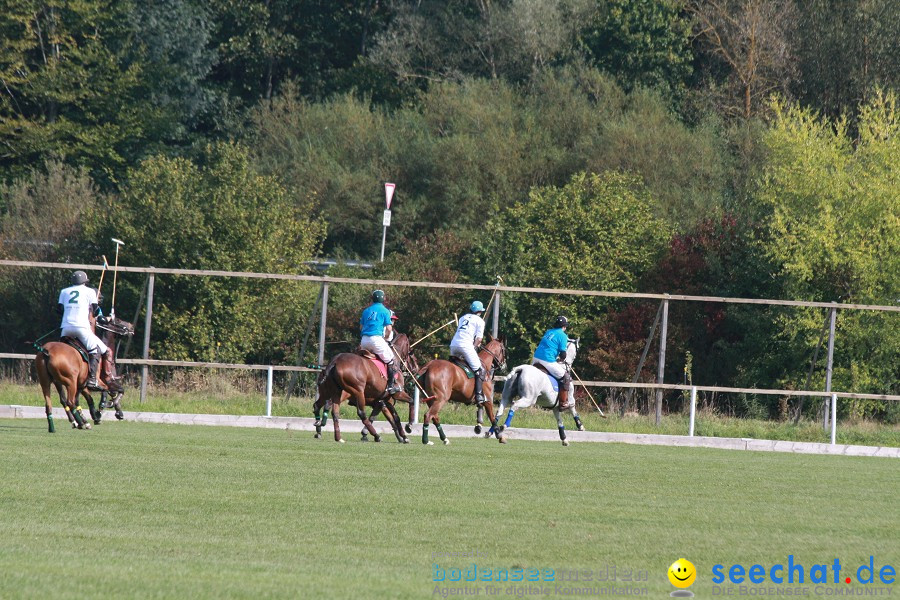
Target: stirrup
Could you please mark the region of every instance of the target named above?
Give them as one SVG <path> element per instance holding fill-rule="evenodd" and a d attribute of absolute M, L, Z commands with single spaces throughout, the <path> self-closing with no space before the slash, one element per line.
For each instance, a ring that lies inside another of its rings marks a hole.
<path fill-rule="evenodd" d="M 85 386 L 88 390 L 95 391 L 102 391 L 104 388 L 100 386 L 98 381 L 95 377 L 93 380 L 89 379 L 86 381 Z"/>

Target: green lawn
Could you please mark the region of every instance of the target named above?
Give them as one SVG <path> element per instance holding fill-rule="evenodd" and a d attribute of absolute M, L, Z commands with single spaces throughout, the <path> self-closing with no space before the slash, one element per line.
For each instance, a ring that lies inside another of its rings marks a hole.
<path fill-rule="evenodd" d="M 470 559 L 431 559 L 434 552 L 479 552 L 478 568 L 617 569 L 647 570 L 649 595 L 662 598 L 672 589 L 665 576 L 667 566 L 683 555 L 700 571 L 693 592 L 710 597 L 712 564 L 782 564 L 793 553 L 795 562 L 859 566 L 874 554 L 876 565 L 900 566 L 898 538 L 900 473 L 897 460 L 588 443 L 565 447 L 549 443 L 515 441 L 505 447 L 488 440 L 457 439 L 449 447 L 314 440 L 309 432 L 108 422 L 86 433 L 59 426 L 57 435 L 46 434 L 46 422 L 36 420 L 0 420 L 0 597 L 219 598 L 227 597 L 432 598 L 434 563 L 444 569 L 471 565 Z"/>
<path fill-rule="evenodd" d="M 139 404 L 139 390 L 132 388 L 127 391 L 123 404 L 125 410 L 155 412 L 248 415 L 265 415 L 265 398 L 263 392 L 247 393 L 228 388 L 187 392 L 151 388 L 144 404 Z M 703 412 L 697 416 L 695 435 L 705 436 L 817 442 L 826 443 L 830 441 L 830 431 L 825 431 L 819 423 L 804 421 L 795 426 L 791 423 L 729 417 Z M 665 415 L 660 426 L 656 426 L 653 417 L 641 415 L 608 415 L 608 419 L 602 419 L 591 404 L 578 407 L 586 427 L 594 431 L 687 435 L 689 428 L 688 416 L 684 414 Z M 900 425 L 863 421 L 850 423 L 839 420 L 837 442 L 841 444 L 900 447 Z M 26 386 L 0 382 L 0 404 L 44 406 L 38 385 Z M 312 399 L 293 397 L 286 402 L 280 392 L 273 397 L 273 415 L 312 417 Z M 517 412 L 514 423 L 515 427 L 556 428 L 552 413 L 537 409 Z M 442 423 L 475 425 L 475 412 L 472 407 L 450 404 L 441 411 Z M 341 417 L 355 420 L 355 411 L 345 408 Z M 408 414 L 406 406 L 402 404 L 398 411 L 405 421 Z M 564 416 L 567 428 L 575 427 L 571 417 Z M 423 406 L 420 419 L 425 415 Z M 59 405 L 54 395 L 54 405 Z"/>

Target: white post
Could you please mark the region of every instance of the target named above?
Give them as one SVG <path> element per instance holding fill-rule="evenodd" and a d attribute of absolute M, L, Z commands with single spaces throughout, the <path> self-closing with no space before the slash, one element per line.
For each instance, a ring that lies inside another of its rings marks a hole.
<path fill-rule="evenodd" d="M 381 244 L 380 261 L 381 262 L 383 262 L 384 258 L 385 247 L 386 237 L 387 226 L 383 226 L 383 235 Z"/>
<path fill-rule="evenodd" d="M 419 388 L 417 386 L 414 391 L 414 397 L 413 395 L 414 403 L 414 408 L 413 423 L 418 423 L 419 421 L 420 394 Z"/>
<path fill-rule="evenodd" d="M 271 365 L 267 367 L 266 401 L 266 416 L 271 418 L 272 399 L 273 377 L 273 368 Z"/>
<path fill-rule="evenodd" d="M 696 406 L 697 390 L 696 386 L 691 386 L 690 403 L 690 415 L 689 436 L 692 437 L 694 436 L 695 428 L 695 420 Z"/>
<path fill-rule="evenodd" d="M 836 415 L 837 395 L 833 393 L 831 399 L 831 445 L 836 445 Z"/>

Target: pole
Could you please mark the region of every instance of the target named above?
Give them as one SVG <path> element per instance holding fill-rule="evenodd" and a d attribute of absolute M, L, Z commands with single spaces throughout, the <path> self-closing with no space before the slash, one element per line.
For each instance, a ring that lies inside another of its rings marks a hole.
<path fill-rule="evenodd" d="M 498 289 L 496 292 L 496 303 L 493 310 L 492 317 L 492 337 L 497 338 L 499 331 L 499 316 L 501 303 L 500 292 Z"/>
<path fill-rule="evenodd" d="M 831 303 L 835 305 L 830 310 L 829 338 L 828 343 L 826 377 L 826 392 L 831 392 L 833 365 L 834 343 L 835 339 L 836 319 L 836 303 Z M 827 399 L 826 400 L 823 427 L 827 428 L 829 419 Z M 831 416 L 833 420 L 834 415 Z"/>
<path fill-rule="evenodd" d="M 145 325 L 142 358 L 147 361 L 149 357 L 149 346 L 152 320 L 153 300 L 155 277 L 154 273 L 150 273 L 148 278 L 147 297 L 147 304 L 145 316 Z M 144 364 L 142 368 L 140 396 L 140 403 L 143 404 L 146 399 L 148 372 L 148 365 Z"/>
<path fill-rule="evenodd" d="M 695 427 L 696 400 L 697 398 L 697 390 L 696 386 L 692 386 L 691 388 L 690 403 L 690 415 L 689 436 L 694 437 Z"/>
<path fill-rule="evenodd" d="M 271 417 L 272 400 L 273 384 L 273 368 L 270 364 L 267 369 L 266 399 L 266 416 Z"/>
<path fill-rule="evenodd" d="M 380 261 L 381 262 L 383 262 L 384 258 L 385 248 L 386 236 L 387 226 L 383 226 L 383 235 L 381 244 Z"/>
<path fill-rule="evenodd" d="M 116 245 L 116 250 L 114 272 L 113 290 L 110 314 L 110 317 L 115 318 L 115 302 L 116 294 L 117 272 L 119 249 L 121 245 L 124 245 L 124 242 L 116 238 L 110 238 Z"/>
<path fill-rule="evenodd" d="M 833 393 L 831 397 L 831 411 L 832 415 L 831 428 L 831 435 L 830 442 L 832 446 L 836 444 L 836 415 L 837 399 L 837 395 Z"/>
<path fill-rule="evenodd" d="M 456 322 L 455 320 L 451 320 L 434 330 L 430 332 L 410 345 L 410 350 L 425 339 L 436 333 L 442 329 Z"/>
<path fill-rule="evenodd" d="M 413 398 L 414 402 L 414 411 L 413 422 L 418 424 L 419 420 L 420 396 L 420 392 L 417 386 L 414 390 Z"/>
<path fill-rule="evenodd" d="M 572 374 L 583 388 L 598 411 L 603 418 L 607 418 L 594 399 L 588 388 L 574 370 L 574 369 L 570 367 L 570 370 Z"/>
<path fill-rule="evenodd" d="M 661 302 L 657 312 L 643 351 L 633 378 L 632 383 L 637 383 L 638 380 L 651 345 L 662 313 L 662 304 Z M 635 388 L 629 388 L 626 392 L 626 400 L 620 409 L 620 416 L 624 416 L 626 405 L 630 403 Z"/>
<path fill-rule="evenodd" d="M 659 359 L 657 377 L 657 383 L 662 384 L 664 379 L 665 357 L 667 332 L 669 300 L 667 298 L 663 300 L 663 306 L 662 323 L 660 337 L 660 344 Z M 661 422 L 662 398 L 663 391 L 660 389 L 656 389 L 656 425 L 659 426 Z"/>
<path fill-rule="evenodd" d="M 325 338 L 327 314 L 328 297 L 329 283 L 323 283 L 322 290 L 322 300 L 320 318 L 319 340 L 318 341 L 319 346 L 318 357 L 318 365 L 324 365 L 325 355 Z"/>

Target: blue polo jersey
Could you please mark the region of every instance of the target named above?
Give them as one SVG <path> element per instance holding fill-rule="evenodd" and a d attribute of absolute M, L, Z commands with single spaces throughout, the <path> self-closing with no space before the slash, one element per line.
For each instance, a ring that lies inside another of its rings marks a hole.
<path fill-rule="evenodd" d="M 556 328 L 548 331 L 543 337 L 534 354 L 534 358 L 550 362 L 555 362 L 560 352 L 564 352 L 567 350 L 568 342 L 567 334 L 560 328 Z"/>
<path fill-rule="evenodd" d="M 361 336 L 383 336 L 385 326 L 391 325 L 390 310 L 381 303 L 374 303 L 364 309 L 360 320 Z"/>

